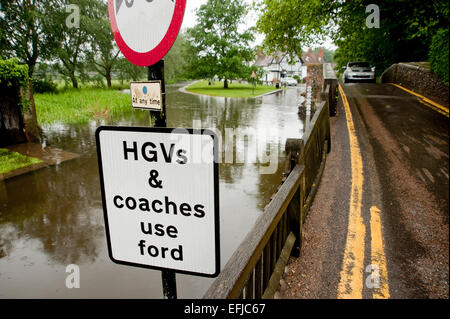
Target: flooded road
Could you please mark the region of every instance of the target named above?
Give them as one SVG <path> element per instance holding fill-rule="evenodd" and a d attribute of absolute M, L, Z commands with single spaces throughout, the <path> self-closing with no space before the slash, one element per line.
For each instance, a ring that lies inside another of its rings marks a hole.
<path fill-rule="evenodd" d="M 55 125 L 44 127 L 44 145 L 80 154 L 78 158 L 60 165 L 43 169 L 5 181 L 0 183 L 0 298 L 162 298 L 161 275 L 159 271 L 117 265 L 109 260 L 105 236 L 95 140 L 95 129 L 101 125 L 130 126 L 150 126 L 148 112 L 136 110 L 131 111 L 116 118 L 98 119 L 86 125 L 75 126 Z M 256 135 L 257 142 L 262 144 L 271 155 L 271 164 L 275 163 L 275 170 L 270 174 L 261 174 L 262 165 L 249 161 L 242 163 L 220 163 L 220 225 L 222 268 L 249 231 L 281 181 L 284 158 L 283 150 L 286 138 L 301 138 L 304 126 L 296 111 L 301 89 L 296 88 L 277 94 L 255 99 L 230 99 L 190 95 L 179 92 L 177 86 L 169 86 L 167 90 L 167 111 L 168 127 L 189 127 L 199 126 L 214 130 L 225 138 L 227 130 L 235 133 L 237 128 L 248 129 Z M 201 298 L 214 279 L 177 274 L 178 298 Z M 71 264 L 80 266 L 80 288 L 70 289 L 66 288 L 66 267 Z M 232 150 L 245 149 L 245 143 L 237 143 Z"/>

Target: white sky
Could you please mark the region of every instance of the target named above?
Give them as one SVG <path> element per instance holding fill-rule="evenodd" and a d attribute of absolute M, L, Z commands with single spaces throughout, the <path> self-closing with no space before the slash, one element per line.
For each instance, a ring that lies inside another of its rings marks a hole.
<path fill-rule="evenodd" d="M 206 0 L 187 0 L 186 8 L 183 22 L 182 27 L 184 29 L 189 28 L 195 26 L 196 22 L 195 10 L 199 8 L 202 4 L 206 3 Z"/>

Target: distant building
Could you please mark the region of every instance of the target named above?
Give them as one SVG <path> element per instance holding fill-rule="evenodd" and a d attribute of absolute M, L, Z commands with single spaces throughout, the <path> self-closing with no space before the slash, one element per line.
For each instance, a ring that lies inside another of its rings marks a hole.
<path fill-rule="evenodd" d="M 297 58 L 290 62 L 289 56 L 285 53 L 279 52 L 279 51 L 272 55 L 266 55 L 262 53 L 263 52 L 258 49 L 256 63 L 255 61 L 254 66 L 260 67 L 264 72 L 262 78 L 259 79 L 264 82 L 279 82 L 281 78 L 288 77 L 292 77 L 296 75 L 303 79 L 306 75 L 303 66 L 303 62 L 302 58 Z"/>
<path fill-rule="evenodd" d="M 310 47 L 307 52 L 302 54 L 302 61 L 303 59 L 305 65 L 312 64 L 322 64 L 325 62 L 324 59 L 324 50 L 323 48 L 319 48 L 318 52 L 316 52 L 314 53 Z"/>

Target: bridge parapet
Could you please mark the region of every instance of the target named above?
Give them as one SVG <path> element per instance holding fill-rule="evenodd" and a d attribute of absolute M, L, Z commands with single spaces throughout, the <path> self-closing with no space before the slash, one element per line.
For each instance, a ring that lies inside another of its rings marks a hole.
<path fill-rule="evenodd" d="M 303 224 L 316 193 L 325 164 L 326 154 L 331 150 L 330 123 L 330 106 L 335 93 L 333 88 L 337 86 L 337 78 L 332 74 L 327 77 L 329 81 L 321 95 L 325 100 L 319 103 L 309 126 L 302 139 L 287 139 L 285 148 L 286 156 L 283 182 L 262 215 L 258 218 L 254 226 L 226 264 L 218 277 L 203 297 L 207 299 L 258 299 L 273 298 L 278 288 L 290 255 L 294 255 L 298 257 L 301 245 Z"/>
<path fill-rule="evenodd" d="M 338 79 L 331 63 L 325 63 L 323 66 L 323 75 L 324 77 L 322 91 L 322 100 L 328 101 L 329 105 L 330 112 L 330 116 L 335 116 L 336 114 L 337 103 Z M 330 86 L 329 90 L 327 90 L 327 86 Z"/>

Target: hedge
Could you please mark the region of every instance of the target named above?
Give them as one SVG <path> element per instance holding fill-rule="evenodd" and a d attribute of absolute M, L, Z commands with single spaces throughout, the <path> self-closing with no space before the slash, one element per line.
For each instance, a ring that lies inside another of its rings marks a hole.
<path fill-rule="evenodd" d="M 449 84 L 449 29 L 440 29 L 432 39 L 432 42 L 429 53 L 430 63 L 431 70 L 440 77 L 443 82 L 448 86 Z"/>
<path fill-rule="evenodd" d="M 33 91 L 36 93 L 56 93 L 57 91 L 57 86 L 53 82 L 44 80 L 37 79 L 33 79 L 32 81 L 33 87 Z"/>

